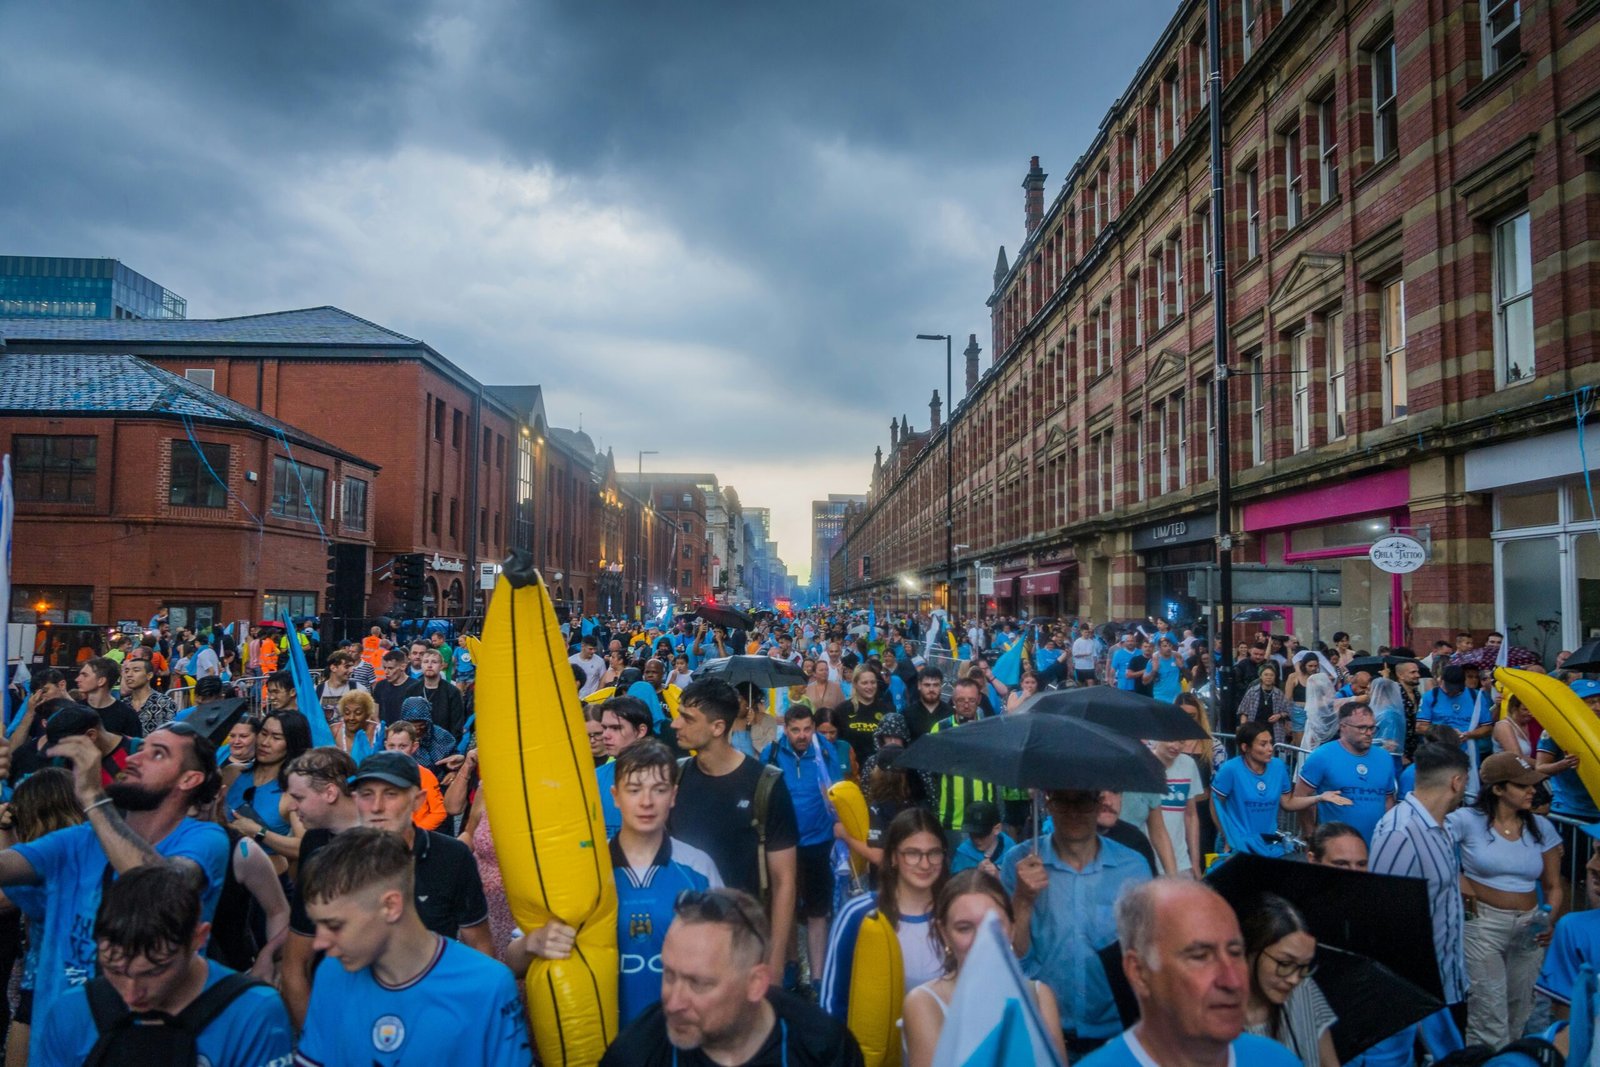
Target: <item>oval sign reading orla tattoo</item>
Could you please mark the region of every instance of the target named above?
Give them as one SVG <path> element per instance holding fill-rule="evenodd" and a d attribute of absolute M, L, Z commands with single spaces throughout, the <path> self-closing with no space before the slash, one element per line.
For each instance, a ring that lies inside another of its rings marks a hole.
<path fill-rule="evenodd" d="M 1401 534 L 1391 534 L 1376 541 L 1369 550 L 1369 560 L 1382 571 L 1393 574 L 1403 574 L 1416 571 L 1427 562 L 1428 552 L 1425 546 L 1414 537 Z"/>

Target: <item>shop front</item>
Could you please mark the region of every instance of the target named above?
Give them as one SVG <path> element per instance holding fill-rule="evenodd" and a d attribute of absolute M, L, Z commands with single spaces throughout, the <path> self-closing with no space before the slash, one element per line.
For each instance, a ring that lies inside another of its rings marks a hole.
<path fill-rule="evenodd" d="M 1384 573 L 1367 558 L 1373 543 L 1391 532 L 1409 531 L 1410 470 L 1395 470 L 1370 474 L 1311 489 L 1271 497 L 1244 505 L 1242 526 L 1252 541 L 1234 558 L 1233 597 L 1235 612 L 1251 608 L 1276 609 L 1284 618 L 1262 626 L 1274 633 L 1295 634 L 1307 647 L 1319 640 L 1332 644 L 1334 633 L 1347 632 L 1354 649 L 1370 651 L 1407 643 L 1406 597 L 1410 575 Z"/>
<path fill-rule="evenodd" d="M 1132 536 L 1132 549 L 1140 554 L 1144 568 L 1146 613 L 1150 618 L 1165 619 L 1176 628 L 1199 623 L 1209 609 L 1208 578 L 1215 561 L 1214 540 L 1217 526 L 1215 512 L 1202 512 L 1171 519 L 1135 530 Z"/>
<path fill-rule="evenodd" d="M 1053 618 L 1070 617 L 1076 613 L 1076 565 L 1070 550 L 1057 550 L 1049 552 L 1040 551 L 1034 555 L 1031 570 L 1018 578 L 1018 606 L 1020 611 L 1026 611 L 1030 618 Z"/>
<path fill-rule="evenodd" d="M 1466 456 L 1466 489 L 1491 495 L 1496 627 L 1511 643 L 1537 652 L 1547 668 L 1554 666 L 1556 653 L 1600 636 L 1600 520 L 1594 504 L 1600 496 L 1600 475 L 1584 472 L 1600 470 L 1600 442 L 1581 441 L 1575 430 L 1481 448 Z"/>

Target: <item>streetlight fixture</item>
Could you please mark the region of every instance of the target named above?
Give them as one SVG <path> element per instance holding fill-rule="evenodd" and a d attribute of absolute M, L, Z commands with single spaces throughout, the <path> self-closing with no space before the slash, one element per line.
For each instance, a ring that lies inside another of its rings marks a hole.
<path fill-rule="evenodd" d="M 917 334 L 916 339 L 930 341 L 944 341 L 946 346 L 947 382 L 945 397 L 946 415 L 943 428 L 946 438 L 946 483 L 947 492 L 946 529 L 946 610 L 950 611 L 953 594 L 954 567 L 953 558 L 953 417 L 954 409 L 952 384 L 953 380 L 952 363 L 952 334 Z"/>

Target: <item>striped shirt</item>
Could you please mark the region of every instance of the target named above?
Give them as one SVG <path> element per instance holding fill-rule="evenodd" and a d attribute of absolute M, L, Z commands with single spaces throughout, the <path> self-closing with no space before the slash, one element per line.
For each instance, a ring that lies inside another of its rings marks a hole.
<path fill-rule="evenodd" d="M 1464 958 L 1465 919 L 1460 887 L 1461 869 L 1455 835 L 1433 817 L 1412 793 L 1381 818 L 1373 833 L 1369 870 L 1376 873 L 1426 879 L 1428 885 L 1429 907 L 1432 919 L 1434 943 L 1447 1004 L 1465 1002 L 1469 984 Z"/>

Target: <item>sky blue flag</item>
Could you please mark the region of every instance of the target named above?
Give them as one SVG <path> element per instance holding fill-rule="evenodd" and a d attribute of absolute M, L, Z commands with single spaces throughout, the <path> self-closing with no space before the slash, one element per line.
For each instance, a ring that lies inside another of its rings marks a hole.
<path fill-rule="evenodd" d="M 14 500 L 10 455 L 0 456 L 0 602 L 8 611 L 11 598 L 11 566 Z M 0 621 L 0 677 L 6 684 L 0 688 L 0 703 L 3 707 L 3 723 L 8 733 L 21 709 L 12 707 L 9 689 L 10 674 L 9 621 Z"/>
<path fill-rule="evenodd" d="M 624 694 L 639 699 L 651 709 L 653 721 L 658 727 L 669 719 L 669 714 L 663 705 L 655 689 L 650 683 L 641 680 L 633 683 Z"/>
<path fill-rule="evenodd" d="M 1063 1067 L 1047 1035 L 1037 1009 L 1031 983 L 1024 978 L 1009 941 L 1001 929 L 997 912 L 986 916 L 963 965 L 932 1060 L 932 1067 Z"/>
<path fill-rule="evenodd" d="M 869 598 L 868 627 L 868 639 L 869 645 L 878 640 L 878 633 L 875 606 L 875 600 Z"/>
<path fill-rule="evenodd" d="M 1024 641 L 1016 640 L 994 664 L 993 671 L 995 678 L 1011 688 L 1020 684 L 1023 661 L 1023 653 Z"/>
<path fill-rule="evenodd" d="M 314 747 L 325 747 L 334 746 L 335 742 L 327 721 L 327 717 L 317 696 L 315 686 L 297 632 L 290 615 L 286 609 L 282 614 L 286 632 L 286 646 L 299 709 L 309 721 L 311 738 Z"/>
<path fill-rule="evenodd" d="M 590 618 L 585 617 L 581 619 L 580 636 L 585 637 L 589 636 L 594 632 L 595 624 Z"/>

